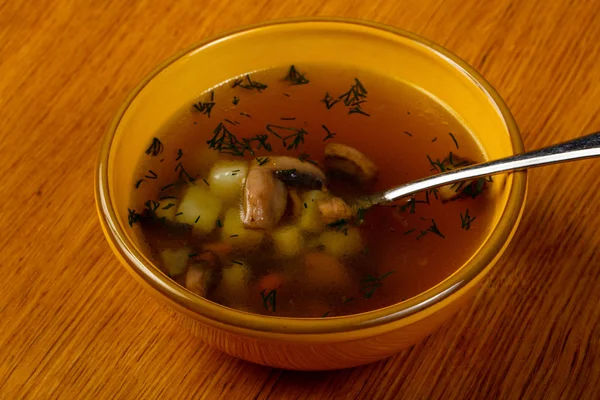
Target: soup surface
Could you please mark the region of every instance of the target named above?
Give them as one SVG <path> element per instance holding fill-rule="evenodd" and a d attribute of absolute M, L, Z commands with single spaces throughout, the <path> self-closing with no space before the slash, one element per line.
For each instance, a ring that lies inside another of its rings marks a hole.
<path fill-rule="evenodd" d="M 304 65 L 266 70 L 233 79 L 199 95 L 156 135 L 141 158 L 134 181 L 129 224 L 143 235 L 149 255 L 167 275 L 193 292 L 226 306 L 260 314 L 296 317 L 330 317 L 363 312 L 391 305 L 416 295 L 441 282 L 463 265 L 482 243 L 491 228 L 494 202 L 487 189 L 492 182 L 489 178 L 429 191 L 395 203 L 366 210 L 346 208 L 351 197 L 381 191 L 419 178 L 486 159 L 482 150 L 458 117 L 431 96 L 401 81 L 361 71 L 320 65 Z"/>

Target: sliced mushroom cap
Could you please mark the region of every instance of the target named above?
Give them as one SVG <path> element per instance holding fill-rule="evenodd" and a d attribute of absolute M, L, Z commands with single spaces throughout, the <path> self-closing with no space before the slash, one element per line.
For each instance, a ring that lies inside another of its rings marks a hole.
<path fill-rule="evenodd" d="M 375 180 L 378 172 L 376 165 L 365 155 L 355 148 L 339 143 L 329 143 L 325 148 L 325 167 L 327 171 L 336 172 L 352 177 L 362 184 L 370 183 Z"/>
<path fill-rule="evenodd" d="M 342 219 L 349 220 L 353 217 L 353 212 L 351 207 L 342 199 L 338 197 L 331 197 L 331 198 L 320 200 L 318 200 L 317 205 L 322 217 L 323 222 L 326 224 L 330 224 L 334 222 L 338 221 Z"/>
<path fill-rule="evenodd" d="M 326 182 L 326 177 L 323 171 L 317 166 L 307 161 L 303 161 L 298 158 L 286 156 L 275 156 L 273 157 L 269 157 L 267 161 L 263 163 L 259 166 L 258 163 L 252 165 L 258 166 L 263 169 L 269 170 L 273 172 L 280 171 L 294 171 L 299 175 L 310 175 L 323 183 Z"/>
<path fill-rule="evenodd" d="M 321 179 L 314 175 L 300 172 L 295 169 L 291 169 L 289 170 L 278 170 L 274 172 L 276 177 L 287 185 L 309 190 L 321 190 L 323 187 L 323 182 Z"/>
<path fill-rule="evenodd" d="M 283 215 L 285 211 L 287 203 L 287 190 L 283 182 L 282 182 L 275 177 L 271 169 L 253 165 L 250 169 L 246 179 L 244 190 L 244 202 L 241 217 L 243 223 L 246 228 L 253 229 L 270 229 L 276 226 Z"/>

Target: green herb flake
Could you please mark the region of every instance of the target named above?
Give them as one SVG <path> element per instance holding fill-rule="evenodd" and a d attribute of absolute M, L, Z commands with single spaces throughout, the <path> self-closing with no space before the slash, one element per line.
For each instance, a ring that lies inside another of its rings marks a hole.
<path fill-rule="evenodd" d="M 154 137 L 151 144 L 147 149 L 144 154 L 155 156 L 157 156 L 162 153 L 164 149 L 164 145 L 162 143 L 158 138 Z"/>
<path fill-rule="evenodd" d="M 454 135 L 450 132 L 449 135 L 454 143 L 457 149 L 459 149 L 459 145 Z"/>
<path fill-rule="evenodd" d="M 474 216 L 470 216 L 468 208 L 467 208 L 464 214 L 464 216 L 462 212 L 460 213 L 461 223 L 461 229 L 465 230 L 469 230 L 471 226 L 471 223 L 477 218 Z"/>
<path fill-rule="evenodd" d="M 239 87 L 248 90 L 255 90 L 261 92 L 268 87 L 267 85 L 257 81 L 253 81 L 248 73 L 244 78 L 235 79 L 232 88 Z"/>
<path fill-rule="evenodd" d="M 323 141 L 334 138 L 336 135 L 336 133 L 332 132 L 324 125 L 322 125 L 322 128 L 326 131 L 326 135 L 323 139 Z"/>
<path fill-rule="evenodd" d="M 263 301 L 263 305 L 265 309 L 274 312 L 276 311 L 276 299 L 277 289 L 274 289 L 265 294 L 266 290 L 262 290 L 260 293 L 261 297 Z"/>

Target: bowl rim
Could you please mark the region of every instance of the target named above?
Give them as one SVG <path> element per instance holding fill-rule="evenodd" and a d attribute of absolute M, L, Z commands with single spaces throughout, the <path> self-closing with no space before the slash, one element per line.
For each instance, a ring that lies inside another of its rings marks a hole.
<path fill-rule="evenodd" d="M 161 63 L 152 71 L 128 94 L 103 137 L 95 172 L 95 197 L 97 210 L 103 230 L 113 250 L 127 265 L 131 273 L 193 316 L 226 328 L 274 334 L 319 334 L 355 331 L 383 325 L 406 318 L 430 308 L 466 286 L 490 265 L 508 244 L 518 225 L 524 205 L 527 183 L 527 171 L 513 172 L 513 183 L 505 206 L 497 223 L 479 251 L 453 274 L 427 290 L 407 300 L 379 309 L 352 315 L 323 318 L 295 318 L 260 315 L 229 308 L 193 294 L 163 274 L 155 274 L 153 266 L 147 264 L 144 257 L 127 238 L 117 221 L 117 215 L 112 206 L 108 184 L 108 172 L 111 147 L 119 123 L 134 99 L 155 76 L 181 58 L 206 46 L 233 35 L 268 27 L 301 23 L 335 23 L 343 25 L 372 28 L 403 37 L 425 46 L 447 59 L 471 78 L 490 99 L 497 108 L 507 127 L 514 153 L 518 154 L 524 151 L 523 141 L 513 116 L 504 101 L 490 83 L 465 61 L 447 49 L 417 34 L 380 23 L 366 20 L 336 17 L 301 17 L 272 20 L 240 27 L 222 32 L 195 43 L 179 51 Z"/>

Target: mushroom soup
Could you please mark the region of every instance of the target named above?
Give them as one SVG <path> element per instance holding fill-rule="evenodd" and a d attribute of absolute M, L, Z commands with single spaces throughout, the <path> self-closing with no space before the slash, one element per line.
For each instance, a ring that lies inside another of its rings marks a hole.
<path fill-rule="evenodd" d="M 229 307 L 260 314 L 296 317 L 331 317 L 363 312 L 391 305 L 423 292 L 451 275 L 477 250 L 491 229 L 494 201 L 488 190 L 494 183 L 490 178 L 434 189 L 392 204 L 354 212 L 347 206 L 353 197 L 381 191 L 406 182 L 486 159 L 481 148 L 457 116 L 428 94 L 401 81 L 361 71 L 318 65 L 303 65 L 261 71 L 235 78 L 199 95 L 154 137 L 141 157 L 132 185 L 133 196 L 129 210 L 129 225 L 144 237 L 148 254 L 166 275 L 196 294 Z"/>

